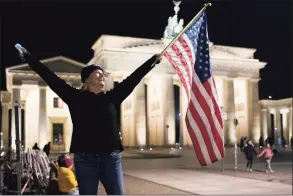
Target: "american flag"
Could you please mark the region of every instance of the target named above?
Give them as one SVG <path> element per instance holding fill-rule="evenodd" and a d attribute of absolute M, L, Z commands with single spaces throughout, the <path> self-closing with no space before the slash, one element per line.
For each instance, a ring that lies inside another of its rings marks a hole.
<path fill-rule="evenodd" d="M 209 42 L 207 24 L 207 18 L 205 12 L 202 12 L 199 18 L 172 44 L 170 46 L 166 51 L 164 55 L 172 65 L 178 75 L 187 95 L 188 101 L 188 107 L 185 118 L 187 129 L 191 138 L 196 155 L 199 161 L 202 166 L 210 164 L 220 160 L 224 157 L 223 132 L 223 123 L 221 115 L 221 111 L 218 103 L 218 99 L 216 87 L 212 74 L 209 50 Z"/>

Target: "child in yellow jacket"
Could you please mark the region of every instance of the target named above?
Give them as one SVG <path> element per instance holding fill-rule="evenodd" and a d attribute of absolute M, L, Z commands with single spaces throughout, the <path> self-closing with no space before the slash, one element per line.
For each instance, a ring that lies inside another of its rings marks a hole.
<path fill-rule="evenodd" d="M 75 195 L 79 195 L 79 192 L 77 186 L 78 186 L 77 181 L 74 174 L 72 170 L 73 165 L 73 161 L 70 157 L 70 156 L 66 154 L 62 154 L 58 159 L 58 163 L 59 167 L 58 172 L 58 184 L 59 190 L 61 193 L 62 194 Z"/>

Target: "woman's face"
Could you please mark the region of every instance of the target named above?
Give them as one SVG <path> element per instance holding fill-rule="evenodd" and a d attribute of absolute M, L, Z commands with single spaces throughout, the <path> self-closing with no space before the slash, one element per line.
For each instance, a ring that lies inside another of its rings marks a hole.
<path fill-rule="evenodd" d="M 252 142 L 250 139 L 248 142 L 251 146 Z"/>
<path fill-rule="evenodd" d="M 101 88 L 99 89 L 104 90 L 105 85 L 105 81 L 106 77 L 104 75 L 103 71 L 99 70 L 94 70 L 96 71 L 93 71 L 90 75 L 87 80 L 87 84 L 92 86 L 96 88 Z"/>

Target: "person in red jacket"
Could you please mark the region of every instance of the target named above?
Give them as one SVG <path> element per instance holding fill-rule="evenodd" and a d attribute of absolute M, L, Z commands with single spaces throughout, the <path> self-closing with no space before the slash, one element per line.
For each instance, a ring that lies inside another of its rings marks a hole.
<path fill-rule="evenodd" d="M 271 162 L 273 155 L 274 155 L 269 143 L 268 142 L 265 149 L 264 147 L 264 149 L 261 153 L 257 155 L 257 158 L 259 158 L 264 155 L 266 160 L 266 164 L 265 169 L 266 173 L 273 173 L 273 171 L 271 167 Z"/>

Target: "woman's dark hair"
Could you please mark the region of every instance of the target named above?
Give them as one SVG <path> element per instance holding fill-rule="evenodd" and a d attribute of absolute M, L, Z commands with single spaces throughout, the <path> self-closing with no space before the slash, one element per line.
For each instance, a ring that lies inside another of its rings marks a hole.
<path fill-rule="evenodd" d="M 67 154 L 61 154 L 58 158 L 58 166 L 61 167 L 66 167 L 66 161 L 65 163 L 66 155 Z"/>

